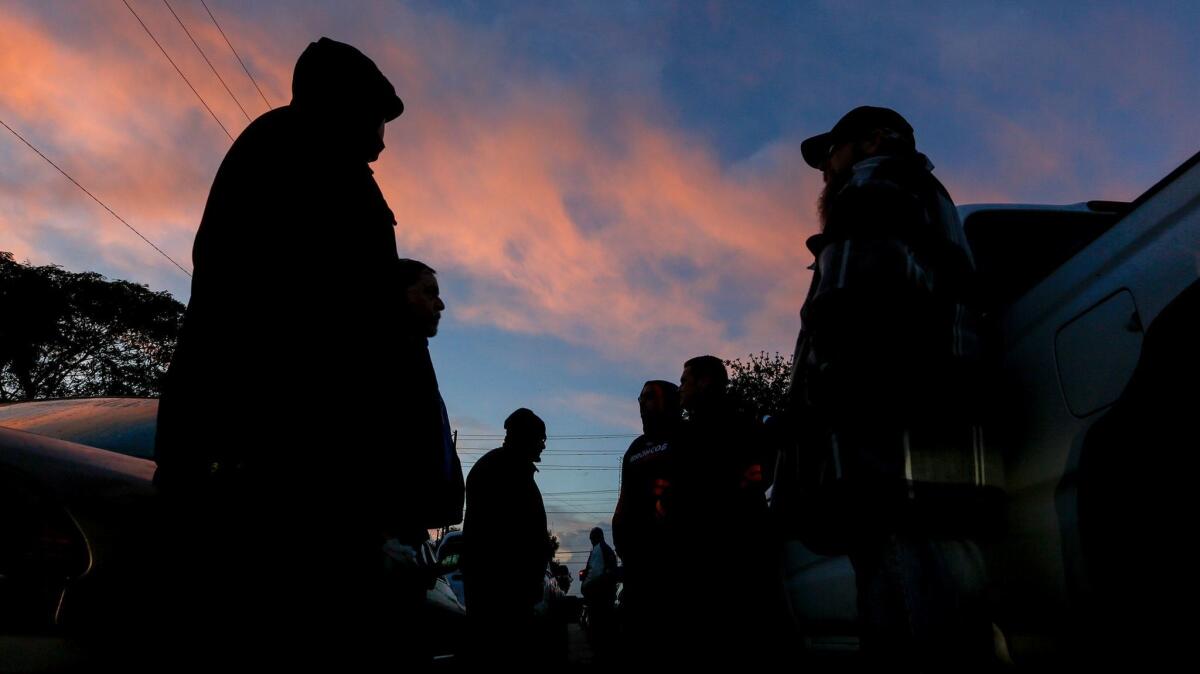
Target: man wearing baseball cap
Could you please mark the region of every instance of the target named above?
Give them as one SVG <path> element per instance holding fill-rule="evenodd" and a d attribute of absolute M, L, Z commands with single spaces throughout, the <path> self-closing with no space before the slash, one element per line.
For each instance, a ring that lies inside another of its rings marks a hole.
<path fill-rule="evenodd" d="M 982 597 L 986 577 L 980 552 L 973 540 L 986 526 L 990 505 L 1000 496 L 979 482 L 976 464 L 982 452 L 976 401 L 980 348 L 975 326 L 973 258 L 954 205 L 945 187 L 933 176 L 929 158 L 917 151 L 914 129 L 896 110 L 862 105 L 845 114 L 829 131 L 806 139 L 801 147 L 805 162 L 822 173 L 825 185 L 819 200 L 820 232 L 806 242 L 815 260 L 810 288 L 803 306 L 791 389 L 798 421 L 797 451 L 788 456 L 806 488 L 792 495 L 777 492 L 776 502 L 795 509 L 784 514 L 810 548 L 826 554 L 848 554 L 856 572 L 863 655 L 872 663 L 926 671 L 964 665 L 986 665 L 992 653 L 992 627 Z"/>

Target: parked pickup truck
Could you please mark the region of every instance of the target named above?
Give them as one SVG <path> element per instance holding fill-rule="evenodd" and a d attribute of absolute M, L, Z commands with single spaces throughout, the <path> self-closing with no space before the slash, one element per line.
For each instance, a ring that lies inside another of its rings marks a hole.
<path fill-rule="evenodd" d="M 982 281 L 985 308 L 997 335 L 984 441 L 1002 469 L 1007 521 L 1001 533 L 981 541 L 987 562 L 998 644 L 1017 666 L 1036 668 L 1099 662 L 1181 646 L 1183 627 L 1195 621 L 1175 616 L 1194 609 L 1183 553 L 1191 529 L 1182 518 L 1195 509 L 1183 496 L 1192 491 L 1200 442 L 1187 421 L 1200 412 L 1200 161 L 1198 153 L 1132 203 L 1090 202 L 1065 206 L 977 205 L 959 208 Z M 854 575 L 846 557 L 821 557 L 793 541 L 787 545 L 786 575 L 792 607 L 810 651 L 854 651 L 857 643 Z"/>

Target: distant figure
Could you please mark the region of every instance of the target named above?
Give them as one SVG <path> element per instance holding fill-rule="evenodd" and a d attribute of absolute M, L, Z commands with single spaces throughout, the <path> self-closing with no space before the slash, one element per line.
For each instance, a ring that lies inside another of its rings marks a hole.
<path fill-rule="evenodd" d="M 549 569 L 564 596 L 569 593 L 573 580 L 569 567 L 562 563 L 552 560 L 549 564 Z"/>
<path fill-rule="evenodd" d="M 871 667 L 912 670 L 954 668 L 963 672 L 986 666 L 992 654 L 992 627 L 983 606 L 984 572 L 982 554 L 970 538 L 985 525 L 982 509 L 989 495 L 978 479 L 983 447 L 976 417 L 980 347 L 975 326 L 973 258 L 952 200 L 925 156 L 917 151 L 912 126 L 892 109 L 864 106 L 850 111 L 829 131 L 802 142 L 805 161 L 823 173 L 825 187 L 819 202 L 821 231 L 806 242 L 817 263 L 804 307 L 791 388 L 800 434 L 798 461 L 807 495 L 792 518 L 806 523 L 805 542 L 820 553 L 849 555 L 856 574 L 862 649 Z"/>
<path fill-rule="evenodd" d="M 681 405 L 687 415 L 680 429 L 668 510 L 670 534 L 677 566 L 677 623 L 682 629 L 674 646 L 679 657 L 695 662 L 714 662 L 723 666 L 763 664 L 769 648 L 777 645 L 772 630 L 781 610 L 782 592 L 772 561 L 772 545 L 767 520 L 763 458 L 767 450 L 760 430 L 753 419 L 738 412 L 728 394 L 728 373 L 721 359 L 707 354 L 685 362 L 679 390 Z"/>
<path fill-rule="evenodd" d="M 440 393 L 428 347 L 428 340 L 437 334 L 441 313 L 445 309 L 434 269 L 422 262 L 402 258 L 396 264 L 396 286 L 399 291 L 400 317 L 397 352 L 400 359 L 402 376 L 395 384 L 400 397 L 399 405 L 392 413 L 392 423 L 403 433 L 399 451 L 387 453 L 385 473 L 395 482 L 390 488 L 396 499 L 385 513 L 388 518 L 383 532 L 388 540 L 386 550 L 394 568 L 389 577 L 394 603 L 388 609 L 400 624 L 395 637 L 402 642 L 408 638 L 410 652 L 416 653 L 430 640 L 419 638 L 427 622 L 422 612 L 426 591 L 434 582 L 437 571 L 424 565 L 420 549 L 429 539 L 428 530 L 448 527 L 463 522 L 464 485 L 461 465 L 453 443 L 447 410 Z"/>
<path fill-rule="evenodd" d="M 503 446 L 484 455 L 469 472 L 466 487 L 467 506 L 463 534 L 464 547 L 462 565 L 473 663 L 478 666 L 499 663 L 528 663 L 546 655 L 537 642 L 538 631 L 534 621 L 534 607 L 544 597 L 547 567 L 551 552 L 544 504 L 534 476 L 546 439 L 546 425 L 529 409 L 521 408 L 512 413 L 504 423 L 506 434 Z"/>
<path fill-rule="evenodd" d="M 195 566 L 176 575 L 187 580 L 171 630 L 175 638 L 203 643 L 196 656 L 220 659 L 230 650 L 279 665 L 280 656 L 318 663 L 327 656 L 345 665 L 370 658 L 371 630 L 381 630 L 377 604 L 383 534 L 393 520 L 400 479 L 384 470 L 402 448 L 403 430 L 393 422 L 406 372 L 397 350 L 395 220 L 368 167 L 383 151 L 383 124 L 400 116 L 404 105 L 374 63 L 354 47 L 324 38 L 307 46 L 294 67 L 292 103 L 266 113 L 249 125 L 229 150 L 216 175 L 194 244 L 192 293 L 177 348 L 164 384 L 157 425 L 155 480 L 167 505 L 168 531 L 186 532 L 188 542 L 175 559 Z M 280 542 L 302 543 L 302 553 L 280 551 Z M 271 629 L 264 631 L 262 607 L 269 606 Z M 344 644 L 362 644 L 347 656 Z"/>
<path fill-rule="evenodd" d="M 591 595 L 597 597 L 603 604 L 603 599 L 610 598 L 608 602 L 609 606 L 615 598 L 615 587 L 617 568 L 616 552 L 605 542 L 603 530 L 599 527 L 594 527 L 589 534 L 589 539 L 593 547 L 590 553 L 586 568 L 587 573 L 581 590 L 585 596 Z"/>
<path fill-rule="evenodd" d="M 614 612 L 618 577 L 618 568 L 616 552 L 605 542 L 602 528 L 596 527 L 590 531 L 589 539 L 593 547 L 590 553 L 580 591 L 588 605 L 588 611 L 593 647 L 596 657 L 601 660 L 607 660 L 612 654 L 616 628 Z"/>
<path fill-rule="evenodd" d="M 621 607 L 624 630 L 622 642 L 632 662 L 646 662 L 645 652 L 659 648 L 660 623 L 671 602 L 669 588 L 675 582 L 674 570 L 677 563 L 667 542 L 668 506 L 673 475 L 671 461 L 681 420 L 678 387 L 668 381 L 655 380 L 645 382 L 638 398 L 643 434 L 633 441 L 625 453 L 622 464 L 620 493 L 612 521 L 612 541 L 624 565 L 624 574 Z"/>

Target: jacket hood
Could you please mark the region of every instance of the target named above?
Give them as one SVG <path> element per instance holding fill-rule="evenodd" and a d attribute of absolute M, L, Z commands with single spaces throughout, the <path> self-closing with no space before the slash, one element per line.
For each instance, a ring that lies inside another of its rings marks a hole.
<path fill-rule="evenodd" d="M 292 105 L 299 108 L 314 110 L 337 110 L 343 113 L 371 113 L 381 115 L 387 122 L 397 118 L 404 111 L 404 105 L 392 85 L 372 60 L 353 46 L 323 37 L 316 42 L 310 43 L 298 59 L 294 71 L 292 87 L 293 94 Z"/>

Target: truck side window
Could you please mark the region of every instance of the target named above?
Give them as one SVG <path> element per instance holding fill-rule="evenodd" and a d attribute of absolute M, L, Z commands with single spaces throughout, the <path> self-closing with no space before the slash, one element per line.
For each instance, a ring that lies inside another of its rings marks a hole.
<path fill-rule="evenodd" d="M 974 254 L 979 278 L 982 309 L 989 313 L 1001 310 L 1014 302 L 1108 229 L 1122 216 L 1116 212 L 1023 210 L 981 210 L 969 215 L 964 222 L 964 229 Z"/>

